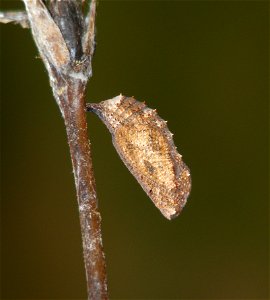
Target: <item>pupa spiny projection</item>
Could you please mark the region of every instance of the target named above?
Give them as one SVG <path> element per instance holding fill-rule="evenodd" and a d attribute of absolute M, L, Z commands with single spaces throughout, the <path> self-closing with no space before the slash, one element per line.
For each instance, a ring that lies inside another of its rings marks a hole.
<path fill-rule="evenodd" d="M 136 100 L 132 97 L 127 97 L 120 95 L 111 99 L 103 101 L 98 104 L 92 103 L 87 104 L 87 110 L 92 111 L 100 117 L 111 133 L 113 143 L 121 159 L 140 184 L 155 205 L 167 219 L 171 219 L 179 215 L 186 202 L 190 192 L 191 186 L 191 179 L 189 170 L 182 160 L 182 156 L 178 153 L 174 144 L 171 132 L 168 129 L 166 122 L 158 116 L 155 110 L 149 108 L 143 103 Z"/>

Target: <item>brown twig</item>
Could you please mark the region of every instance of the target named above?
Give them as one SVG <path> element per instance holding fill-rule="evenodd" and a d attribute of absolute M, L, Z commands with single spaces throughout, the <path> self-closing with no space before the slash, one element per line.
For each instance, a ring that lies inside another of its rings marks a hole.
<path fill-rule="evenodd" d="M 101 225 L 101 218 L 97 208 L 97 199 L 95 182 L 92 165 L 90 145 L 87 134 L 87 127 L 85 111 L 85 85 L 82 81 L 72 78 L 60 77 L 57 79 L 58 85 L 55 90 L 58 95 L 58 99 L 65 122 L 72 161 L 78 200 L 83 243 L 84 257 L 86 271 L 89 299 L 107 299 L 107 286 L 105 264 L 105 259 L 102 246 Z M 55 74 L 56 79 L 58 74 Z"/>
<path fill-rule="evenodd" d="M 27 14 L 23 11 L 12 11 L 8 12 L 0 12 L 0 23 L 5 23 L 3 24 L 10 23 L 19 24 L 24 28 L 28 28 L 30 27 Z"/>
<path fill-rule="evenodd" d="M 88 292 L 88 299 L 108 299 L 105 259 L 102 245 L 101 226 L 101 218 L 98 210 L 96 188 L 92 164 L 90 143 L 88 139 L 85 109 L 85 90 L 88 79 L 92 73 L 91 62 L 94 49 L 96 1 L 92 0 L 88 15 L 85 19 L 82 12 L 81 1 L 76 0 L 62 1 L 23 0 L 27 11 L 27 16 L 39 53 L 42 58 L 47 69 L 53 93 L 64 119 L 71 156 L 75 181 L 78 202 L 83 245 L 84 259 L 86 271 Z"/>

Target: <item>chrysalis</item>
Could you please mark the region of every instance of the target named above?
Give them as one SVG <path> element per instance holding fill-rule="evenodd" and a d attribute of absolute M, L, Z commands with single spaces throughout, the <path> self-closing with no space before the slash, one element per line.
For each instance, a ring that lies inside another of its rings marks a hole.
<path fill-rule="evenodd" d="M 132 97 L 127 97 L 120 95 L 114 98 L 95 104 L 87 104 L 87 110 L 96 113 L 108 128 L 112 135 L 112 141 L 120 157 L 130 171 L 135 177 L 155 205 L 168 220 L 178 216 L 185 204 L 191 189 L 191 181 L 189 169 L 184 163 L 181 156 L 177 151 L 170 132 L 165 121 L 158 116 L 155 110 L 148 108 L 144 103 L 137 101 Z"/>

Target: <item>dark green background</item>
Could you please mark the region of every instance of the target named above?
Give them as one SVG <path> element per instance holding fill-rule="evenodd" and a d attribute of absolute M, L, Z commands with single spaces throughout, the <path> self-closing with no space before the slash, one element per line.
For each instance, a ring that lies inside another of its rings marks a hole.
<path fill-rule="evenodd" d="M 191 171 L 193 184 L 191 196 L 182 214 L 171 222 L 165 219 L 147 197 L 139 185 L 124 166 L 112 145 L 110 135 L 103 124 L 94 116 L 89 116 L 89 132 L 92 142 L 94 163 L 102 220 L 103 236 L 107 262 L 110 297 L 116 299 L 268 299 L 268 74 L 269 33 L 268 28 L 268 2 L 241 1 L 131 2 L 119 2 L 101 1 L 98 8 L 97 31 L 97 47 L 93 67 L 94 75 L 88 85 L 88 101 L 105 100 L 121 93 L 146 101 L 149 106 L 157 109 L 161 117 L 168 121 L 169 128 L 175 135 L 175 142 Z M 2 196 L 2 298 L 86 298 L 86 291 L 78 214 L 71 166 L 63 122 L 50 90 L 46 72 L 34 45 L 29 31 L 13 25 L 1 25 L 1 110 L 2 144 L 1 148 Z M 21 3 L 2 1 L 1 8 L 23 7 Z"/>

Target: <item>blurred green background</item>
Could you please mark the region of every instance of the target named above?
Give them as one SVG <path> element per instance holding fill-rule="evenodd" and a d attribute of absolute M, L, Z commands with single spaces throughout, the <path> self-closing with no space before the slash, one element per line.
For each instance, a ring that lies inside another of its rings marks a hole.
<path fill-rule="evenodd" d="M 97 47 L 93 65 L 94 75 L 88 86 L 88 100 L 95 102 L 110 98 L 121 93 L 132 96 L 158 110 L 160 116 L 166 120 L 180 152 L 191 171 L 193 184 L 191 196 L 181 215 L 171 222 L 165 219 L 154 206 L 121 161 L 112 145 L 110 134 L 96 116 L 89 115 L 89 132 L 92 142 L 94 166 L 102 218 L 103 239 L 106 255 L 110 298 L 118 299 L 268 299 L 268 181 L 268 81 L 269 55 L 268 1 L 180 1 L 176 2 L 142 1 L 101 1 L 98 7 L 97 30 Z M 45 69 L 37 54 L 30 32 L 15 25 L 1 25 L 1 160 L 2 297 L 8 299 L 51 299 L 86 298 L 86 289 L 78 213 L 72 172 L 63 121 L 50 89 Z M 16 1 L 1 1 L 1 9 L 21 8 L 22 4 Z"/>

